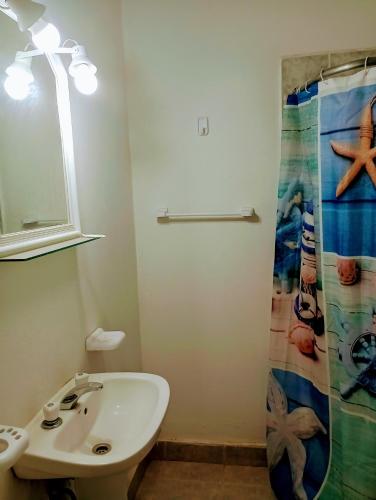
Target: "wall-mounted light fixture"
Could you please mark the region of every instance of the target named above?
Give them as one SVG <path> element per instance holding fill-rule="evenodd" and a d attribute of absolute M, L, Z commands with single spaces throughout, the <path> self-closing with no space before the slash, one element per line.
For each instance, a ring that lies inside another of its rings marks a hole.
<path fill-rule="evenodd" d="M 42 17 L 45 11 L 45 6 L 30 0 L 5 0 L 8 6 L 16 16 L 18 26 L 21 32 L 29 30 L 32 36 L 32 41 L 37 48 L 45 52 L 51 52 L 58 48 L 61 40 L 59 31 L 54 25 L 45 21 Z"/>
<path fill-rule="evenodd" d="M 17 100 L 25 99 L 30 93 L 30 85 L 34 80 L 31 70 L 31 62 L 33 57 L 45 54 L 70 54 L 72 58 L 68 73 L 73 77 L 76 89 L 81 93 L 87 95 L 93 94 L 97 90 L 98 82 L 96 75 L 97 67 L 89 60 L 84 46 L 72 40 L 68 40 L 60 47 L 61 38 L 58 29 L 52 24 L 45 21 L 42 17 L 45 11 L 45 6 L 31 0 L 0 0 L 0 11 L 15 19 L 21 32 L 30 31 L 36 50 L 21 51 L 17 52 L 15 62 L 6 69 L 7 78 L 4 83 L 4 87 L 9 96 Z M 67 41 L 73 42 L 73 47 L 66 47 Z"/>
<path fill-rule="evenodd" d="M 7 77 L 4 82 L 4 87 L 9 96 L 17 100 L 22 100 L 30 95 L 30 85 L 34 80 L 31 68 L 32 57 L 43 55 L 44 51 L 37 49 L 38 50 L 22 51 L 17 52 L 15 61 L 6 70 Z M 72 47 L 62 47 L 48 53 L 59 54 L 70 54 L 72 57 L 72 61 L 69 67 L 69 74 L 73 77 L 75 86 L 78 91 L 85 95 L 91 95 L 98 89 L 98 81 L 96 76 L 97 68 L 88 58 L 84 46 L 80 45 L 76 45 Z"/>

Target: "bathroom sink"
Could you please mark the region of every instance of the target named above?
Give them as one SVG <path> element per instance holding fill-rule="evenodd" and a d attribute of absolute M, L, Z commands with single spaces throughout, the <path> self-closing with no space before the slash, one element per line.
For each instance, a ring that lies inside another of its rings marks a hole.
<path fill-rule="evenodd" d="M 90 381 L 103 383 L 103 389 L 83 395 L 79 400 L 76 407 L 70 410 L 60 411 L 60 417 L 64 420 L 59 428 L 47 430 L 41 428 L 43 414 L 41 410 L 26 427 L 30 437 L 30 445 L 14 467 L 17 477 L 25 479 L 42 479 L 67 477 L 80 478 L 92 478 L 117 474 L 139 463 L 156 441 L 162 421 L 166 412 L 169 400 L 169 384 L 160 376 L 143 373 L 99 373 L 90 375 Z M 52 397 L 50 401 L 59 401 L 75 385 L 72 379 Z"/>

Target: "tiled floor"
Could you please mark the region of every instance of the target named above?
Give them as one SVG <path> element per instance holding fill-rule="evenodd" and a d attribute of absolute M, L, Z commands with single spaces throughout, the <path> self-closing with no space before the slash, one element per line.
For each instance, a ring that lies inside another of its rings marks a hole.
<path fill-rule="evenodd" d="M 136 500 L 272 500 L 274 497 L 269 486 L 267 468 L 257 467 L 225 465 L 189 462 L 156 461 L 150 463 L 136 495 Z"/>

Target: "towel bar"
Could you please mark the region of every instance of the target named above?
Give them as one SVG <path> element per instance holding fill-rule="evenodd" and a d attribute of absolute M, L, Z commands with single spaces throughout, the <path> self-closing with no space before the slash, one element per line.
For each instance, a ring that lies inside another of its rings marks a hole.
<path fill-rule="evenodd" d="M 178 218 L 185 219 L 199 218 L 203 219 L 207 219 L 242 218 L 245 220 L 255 215 L 255 210 L 249 207 L 245 207 L 236 212 L 198 212 L 194 213 L 174 212 L 169 212 L 168 208 L 162 208 L 158 210 L 156 216 L 157 220 L 163 219 L 165 220 Z"/>

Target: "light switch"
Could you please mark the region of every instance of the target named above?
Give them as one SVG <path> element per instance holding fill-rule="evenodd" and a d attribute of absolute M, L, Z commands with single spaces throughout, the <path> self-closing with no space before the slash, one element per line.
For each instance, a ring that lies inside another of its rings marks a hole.
<path fill-rule="evenodd" d="M 198 120 L 198 132 L 200 136 L 207 136 L 209 133 L 209 126 L 208 117 L 200 117 Z"/>

